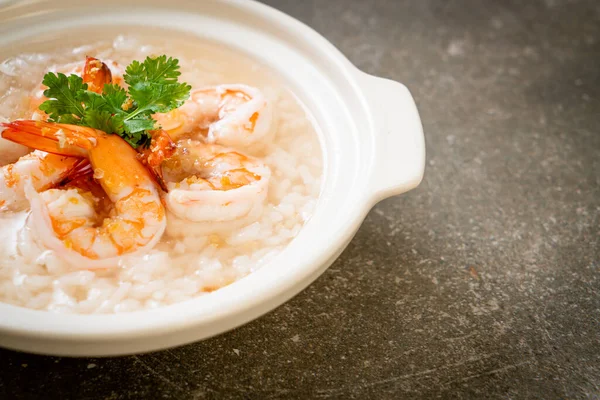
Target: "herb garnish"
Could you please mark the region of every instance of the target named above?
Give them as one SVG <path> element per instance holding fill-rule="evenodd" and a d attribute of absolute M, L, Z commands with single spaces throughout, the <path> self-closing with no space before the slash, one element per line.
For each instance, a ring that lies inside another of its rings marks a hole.
<path fill-rule="evenodd" d="M 119 135 L 133 147 L 148 146 L 151 140 L 149 130 L 157 129 L 156 122 L 151 115 L 155 113 L 165 113 L 181 106 L 189 97 L 191 86 L 185 83 L 179 83 L 178 78 L 180 74 L 178 60 L 163 55 L 155 58 L 147 57 L 144 62 L 134 61 L 126 68 L 124 80 L 128 85 L 128 91 L 115 84 L 105 84 L 101 94 L 87 90 L 88 86 L 80 76 L 49 72 L 44 76 L 42 83 L 49 88 L 43 94 L 49 99 L 40 105 L 40 109 L 49 115 L 49 121 L 90 127 Z"/>

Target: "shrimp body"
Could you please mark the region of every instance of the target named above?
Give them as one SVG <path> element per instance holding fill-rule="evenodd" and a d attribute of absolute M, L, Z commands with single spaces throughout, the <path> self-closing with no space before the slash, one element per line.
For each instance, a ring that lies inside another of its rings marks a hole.
<path fill-rule="evenodd" d="M 78 168 L 87 164 L 80 159 L 47 153 L 40 151 L 35 151 L 22 157 L 14 163 L 0 168 L 0 211 L 17 210 L 26 205 L 25 188 L 25 182 L 30 181 L 33 188 L 38 191 L 44 190 L 57 184 L 67 176 Z"/>
<path fill-rule="evenodd" d="M 169 191 L 165 196 L 165 202 L 169 211 L 180 219 L 197 222 L 211 222 L 228 221 L 244 217 L 257 207 L 262 207 L 267 195 L 268 185 L 271 173 L 269 167 L 257 159 L 218 145 L 206 144 L 190 140 L 179 143 L 176 154 L 162 165 Z"/>
<path fill-rule="evenodd" d="M 241 84 L 230 84 L 204 88 L 192 91 L 190 100 L 177 110 L 166 114 L 157 114 L 155 117 L 164 129 L 174 138 L 185 133 L 199 129 L 206 133 L 206 140 L 210 143 L 215 143 L 227 146 L 248 146 L 264 138 L 270 131 L 272 116 L 271 106 L 261 91 L 257 88 Z"/>
<path fill-rule="evenodd" d="M 35 191 L 43 191 L 61 182 L 65 177 L 74 173 L 82 173 L 88 169 L 89 164 L 86 160 L 55 154 L 49 154 L 39 150 L 23 156 L 15 162 L 0 168 L 0 211 L 15 210 L 26 202 L 25 191 L 25 183 L 28 177 Z M 112 73 L 108 66 L 100 60 L 87 56 L 85 64 L 79 63 L 71 72 L 81 74 L 83 81 L 88 84 L 89 89 L 96 92 L 101 92 L 104 85 L 113 82 Z M 36 109 L 45 98 L 41 90 L 37 100 L 32 103 Z M 1 143 L 7 142 L 14 146 L 19 146 L 23 148 L 25 153 L 29 151 L 28 147 L 0 138 Z M 48 116 L 42 117 L 36 119 L 44 119 Z M 62 136 L 61 140 L 66 139 Z"/>
<path fill-rule="evenodd" d="M 67 156 L 87 158 L 94 171 L 94 176 L 113 206 L 108 209 L 98 209 L 97 195 L 83 189 L 51 190 L 39 194 L 31 184 L 25 184 L 25 193 L 30 203 L 31 211 L 28 223 L 44 246 L 54 251 L 67 262 L 78 268 L 107 268 L 119 265 L 119 256 L 146 251 L 152 248 L 160 239 L 166 225 L 165 211 L 156 185 L 149 172 L 136 158 L 137 152 L 117 135 L 109 135 L 101 131 L 85 127 L 36 121 L 17 121 L 4 125 L 7 129 L 2 132 L 2 137 L 42 150 Z"/>

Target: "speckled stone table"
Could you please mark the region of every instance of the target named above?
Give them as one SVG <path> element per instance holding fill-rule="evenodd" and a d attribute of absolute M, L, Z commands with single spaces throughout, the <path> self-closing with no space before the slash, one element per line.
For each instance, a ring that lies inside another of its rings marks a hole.
<path fill-rule="evenodd" d="M 299 296 L 273 312 L 237 330 L 206 341 L 159 353 L 112 359 L 64 359 L 0 351 L 0 399 L 25 398 L 133 399 L 138 398 L 206 399 L 325 398 L 507 398 L 600 398 L 600 1 L 529 0 L 484 1 L 324 0 L 269 0 L 272 5 L 304 21 L 329 38 L 363 70 L 404 82 L 413 92 L 422 115 L 427 139 L 428 157 L 425 181 L 415 192 L 377 204 L 344 254 L 323 276 Z"/>

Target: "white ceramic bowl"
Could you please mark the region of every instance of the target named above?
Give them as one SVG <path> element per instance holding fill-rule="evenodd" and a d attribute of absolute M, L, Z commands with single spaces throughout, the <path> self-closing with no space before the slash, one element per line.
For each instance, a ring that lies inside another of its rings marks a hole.
<path fill-rule="evenodd" d="M 322 194 L 314 216 L 290 245 L 272 262 L 256 272 L 224 288 L 196 299 L 152 310 L 110 315 L 67 315 L 31 310 L 0 303 L 0 346 L 43 354 L 79 356 L 102 356 L 127 354 L 157 350 L 203 339 L 239 326 L 275 308 L 295 295 L 317 278 L 339 255 L 352 238 L 371 207 L 381 199 L 408 191 L 420 183 L 424 171 L 425 149 L 421 122 L 410 92 L 400 83 L 367 75 L 356 68 L 329 42 L 304 24 L 267 6 L 249 0 L 231 1 L 153 0 L 141 1 L 103 0 L 100 6 L 78 0 L 40 1 L 18 1 L 0 8 L 0 48 L 44 33 L 85 26 L 130 25 L 154 26 L 180 30 L 205 38 L 216 40 L 250 54 L 280 73 L 292 86 L 299 97 L 315 117 L 321 134 L 325 163 Z"/>

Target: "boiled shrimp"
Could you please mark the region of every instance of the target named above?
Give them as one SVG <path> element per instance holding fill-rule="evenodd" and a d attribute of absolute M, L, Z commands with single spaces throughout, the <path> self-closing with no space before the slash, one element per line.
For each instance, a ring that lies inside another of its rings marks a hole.
<path fill-rule="evenodd" d="M 139 146 L 138 150 L 139 152 L 137 158 L 145 165 L 146 165 L 163 191 L 168 192 L 168 188 L 164 180 L 161 165 L 163 161 L 173 156 L 176 150 L 176 145 L 167 132 L 161 129 L 157 130 L 149 131 L 151 138 L 150 146 L 146 147 Z"/>
<path fill-rule="evenodd" d="M 83 171 L 87 169 L 89 165 L 86 161 L 76 158 L 46 153 L 41 151 L 35 151 L 20 158 L 17 162 L 5 166 L 0 169 L 0 212 L 7 211 L 13 211 L 21 209 L 27 206 L 25 195 L 25 184 L 28 180 L 36 191 L 41 191 L 46 190 L 59 183 L 69 175 L 77 170 Z"/>
<path fill-rule="evenodd" d="M 130 254 L 138 254 L 149 250 L 159 241 L 166 225 L 165 211 L 156 185 L 150 173 L 137 159 L 137 152 L 120 137 L 87 127 L 38 121 L 16 121 L 2 125 L 6 128 L 1 134 L 5 138 L 41 150 L 61 155 L 88 159 L 97 181 L 112 204 L 110 210 L 98 210 L 93 200 L 96 196 L 82 189 L 52 189 L 39 194 L 31 184 L 25 184 L 25 193 L 30 203 L 31 211 L 28 223 L 40 242 L 70 264 L 79 268 L 105 268 L 119 266 L 119 256 Z"/>
<path fill-rule="evenodd" d="M 249 146 L 264 138 L 270 131 L 272 116 L 271 106 L 261 91 L 255 87 L 239 84 L 231 84 L 204 88 L 192 91 L 190 98 L 183 106 L 166 114 L 156 114 L 155 117 L 161 126 L 165 130 L 174 138 L 199 130 L 205 135 L 208 142 L 229 146 Z"/>
<path fill-rule="evenodd" d="M 187 140 L 178 143 L 177 153 L 162 164 L 169 191 L 165 196 L 165 202 L 168 210 L 176 217 L 186 221 L 201 222 L 216 222 L 233 220 L 245 217 L 255 209 L 262 206 L 266 198 L 271 174 L 269 167 L 258 159 L 218 145 L 203 143 L 198 141 Z"/>
<path fill-rule="evenodd" d="M 80 174 L 89 170 L 89 163 L 85 160 L 62 155 L 50 154 L 40 151 L 35 151 L 22 157 L 13 163 L 2 167 L 0 171 L 0 211 L 17 210 L 26 204 L 24 185 L 28 178 L 31 182 L 33 188 L 38 191 L 44 191 L 58 184 L 68 176 L 76 173 Z M 99 93 L 105 84 L 112 82 L 113 76 L 108 66 L 99 60 L 88 56 L 85 63 L 80 71 L 83 81 L 88 84 L 88 88 Z M 26 153 L 28 147 L 23 146 Z"/>

